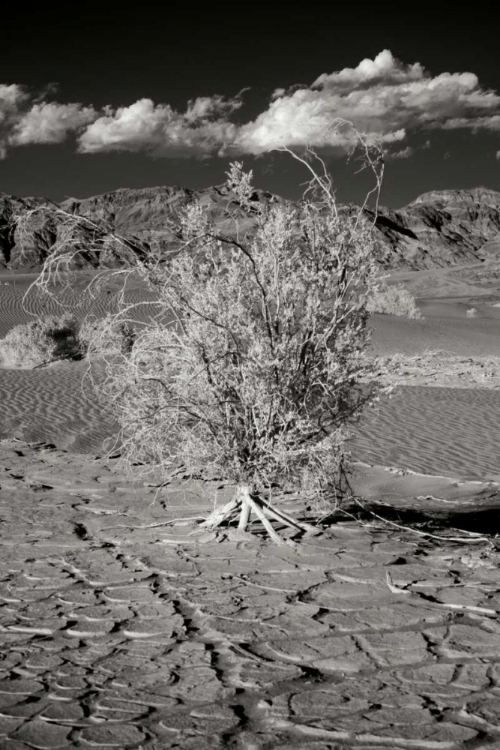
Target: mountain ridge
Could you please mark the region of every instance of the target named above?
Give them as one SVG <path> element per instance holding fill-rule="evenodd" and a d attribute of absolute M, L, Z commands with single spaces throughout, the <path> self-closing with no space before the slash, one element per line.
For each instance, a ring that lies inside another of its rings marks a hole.
<path fill-rule="evenodd" d="M 123 188 L 83 199 L 69 198 L 58 204 L 43 198 L 13 196 L 0 192 L 0 269 L 16 271 L 36 270 L 42 266 L 62 230 L 57 207 L 69 213 L 105 223 L 110 230 L 147 249 L 154 243 L 167 244 L 171 238 L 168 226 L 180 209 L 198 199 L 216 222 L 220 221 L 224 210 L 235 198 L 224 184 L 199 191 L 177 186 L 158 186 L 135 189 Z M 377 217 L 369 207 L 364 212 L 366 219 L 374 223 L 377 258 L 386 270 L 419 270 L 437 268 L 484 260 L 492 254 L 498 258 L 500 233 L 500 192 L 483 187 L 460 190 L 439 190 L 426 192 L 402 208 L 396 210 L 380 206 Z M 75 265 L 82 268 L 99 266 L 99 254 L 83 251 L 75 258 Z M 22 236 L 17 216 L 26 216 L 39 206 L 48 206 L 47 211 L 31 214 L 28 235 Z M 255 190 L 251 198 L 257 202 L 287 202 L 282 198 L 263 190 Z M 249 213 L 244 219 L 248 227 L 252 220 Z M 352 203 L 348 210 L 356 210 Z"/>

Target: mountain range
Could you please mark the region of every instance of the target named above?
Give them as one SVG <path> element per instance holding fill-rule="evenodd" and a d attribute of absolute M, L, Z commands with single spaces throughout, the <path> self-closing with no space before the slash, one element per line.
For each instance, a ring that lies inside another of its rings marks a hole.
<path fill-rule="evenodd" d="M 122 189 L 84 199 L 68 199 L 58 205 L 42 198 L 20 198 L 0 192 L 0 268 L 19 272 L 39 269 L 66 228 L 56 209 L 61 208 L 69 215 L 79 215 L 105 225 L 111 231 L 125 238 L 134 246 L 147 250 L 153 243 L 168 244 L 172 236 L 167 226 L 180 210 L 196 199 L 204 205 L 216 222 L 222 220 L 223 210 L 234 199 L 224 186 L 198 191 L 177 187 L 157 187 L 137 189 Z M 380 207 L 376 217 L 370 208 L 365 210 L 366 218 L 375 222 L 376 253 L 381 266 L 389 270 L 423 270 L 481 261 L 500 257 L 500 192 L 480 187 L 468 190 L 444 190 L 425 193 L 403 208 L 396 210 Z M 99 266 L 99 255 L 82 249 L 76 259 L 76 265 L 82 268 Z M 281 201 L 285 200 L 257 189 L 251 198 L 256 201 Z M 19 222 L 19 216 L 29 218 L 28 222 Z M 242 219 L 251 223 L 251 216 Z M 45 206 L 42 212 L 33 210 Z"/>

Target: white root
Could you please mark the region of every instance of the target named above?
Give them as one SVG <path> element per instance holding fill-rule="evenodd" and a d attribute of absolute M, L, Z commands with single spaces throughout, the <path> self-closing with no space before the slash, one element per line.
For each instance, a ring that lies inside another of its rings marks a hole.
<path fill-rule="evenodd" d="M 283 543 L 282 538 L 273 528 L 270 522 L 272 520 L 298 531 L 304 532 L 317 531 L 315 527 L 309 524 L 298 522 L 286 513 L 273 507 L 266 501 L 258 497 L 252 497 L 248 486 L 241 486 L 233 499 L 219 508 L 215 509 L 199 526 L 213 530 L 225 522 L 229 522 L 239 513 L 238 529 L 245 531 L 250 521 L 252 513 L 259 519 L 272 540 L 279 544 Z"/>

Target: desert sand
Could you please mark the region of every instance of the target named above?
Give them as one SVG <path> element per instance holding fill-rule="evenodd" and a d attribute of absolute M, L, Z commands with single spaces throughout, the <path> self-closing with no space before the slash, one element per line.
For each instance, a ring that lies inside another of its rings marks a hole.
<path fill-rule="evenodd" d="M 255 523 L 254 533 L 198 531 L 197 520 L 230 496 L 232 488 L 221 481 L 203 482 L 181 474 L 166 487 L 104 455 L 117 426 L 82 384 L 85 363 L 63 363 L 31 371 L 0 370 L 0 519 L 2 526 L 0 601 L 1 676 L 0 681 L 0 747 L 10 750 L 33 748 L 173 748 L 199 750 L 232 747 L 242 750 L 329 750 L 348 747 L 429 750 L 497 747 L 500 742 L 500 628 L 500 544 L 496 536 L 500 501 L 500 378 L 496 364 L 500 353 L 499 296 L 475 298 L 476 317 L 466 317 L 475 294 L 446 297 L 445 284 L 436 282 L 432 296 L 419 302 L 426 319 L 417 321 L 375 315 L 371 355 L 395 358 L 392 377 L 396 392 L 364 416 L 350 443 L 354 464 L 353 487 L 364 499 L 364 509 L 355 503 L 299 543 L 277 546 L 265 538 Z M 20 299 L 30 279 L 1 278 L 1 323 L 5 330 L 30 318 Z M 279 498 L 289 512 L 308 515 L 298 495 Z M 104 313 L 107 301 L 99 299 L 97 312 Z"/>

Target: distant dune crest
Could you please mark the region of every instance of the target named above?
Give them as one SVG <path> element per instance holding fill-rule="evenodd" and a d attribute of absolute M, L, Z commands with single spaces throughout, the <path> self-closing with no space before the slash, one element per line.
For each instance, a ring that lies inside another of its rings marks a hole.
<path fill-rule="evenodd" d="M 397 211 L 381 207 L 376 222 L 376 245 L 380 262 L 386 269 L 413 270 L 430 269 L 497 258 L 500 252 L 500 193 L 483 187 L 467 190 L 448 190 L 427 192 Z M 141 244 L 146 250 L 152 243 L 167 246 L 171 239 L 168 224 L 182 208 L 197 198 L 205 205 L 215 221 L 222 220 L 223 211 L 233 199 L 225 187 L 214 187 L 201 191 L 164 186 L 138 189 L 122 189 L 85 199 L 67 199 L 59 205 L 66 211 L 105 223 L 110 230 Z M 55 206 L 42 198 L 20 198 L 0 193 L 0 267 L 9 270 L 34 270 L 40 267 L 48 256 L 57 238 L 60 226 Z M 23 254 L 16 217 L 41 205 L 54 206 L 53 210 L 45 211 L 34 218 L 28 243 L 24 239 Z M 99 267 L 99 255 L 83 251 L 75 260 L 75 266 L 83 268 Z M 255 191 L 255 202 L 283 201 L 283 199 L 263 191 Z M 365 211 L 367 220 L 374 220 L 373 211 Z M 251 215 L 242 218 L 251 223 Z M 355 208 L 345 206 L 347 212 Z"/>

